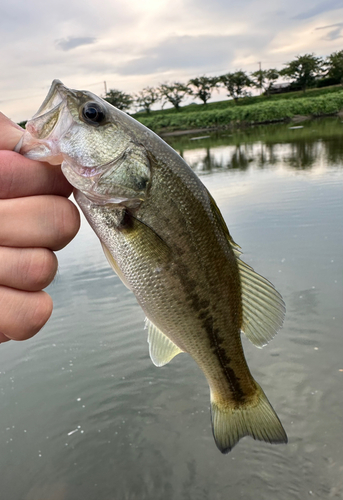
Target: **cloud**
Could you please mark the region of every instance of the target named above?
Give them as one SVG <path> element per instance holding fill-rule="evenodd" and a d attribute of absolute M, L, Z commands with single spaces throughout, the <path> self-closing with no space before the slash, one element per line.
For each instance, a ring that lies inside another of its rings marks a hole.
<path fill-rule="evenodd" d="M 64 51 L 68 51 L 76 48 L 83 45 L 87 45 L 95 43 L 98 40 L 94 37 L 73 37 L 72 36 L 63 39 L 55 40 L 55 46 L 59 49 Z"/>
<path fill-rule="evenodd" d="M 233 0 L 211 0 L 211 3 L 207 0 L 186 0 L 187 9 L 189 13 L 193 13 L 196 15 L 200 12 L 202 16 L 206 11 L 206 16 L 215 17 L 221 19 L 224 17 L 228 20 L 233 16 L 236 18 L 241 16 L 244 18 L 248 14 L 246 14 L 248 10 L 254 7 L 255 0 L 241 0 L 237 2 Z"/>
<path fill-rule="evenodd" d="M 146 49 L 144 53 L 138 57 L 116 67 L 116 73 L 123 75 L 143 75 L 152 73 L 176 70 L 188 70 L 193 71 L 199 69 L 201 73 L 205 65 L 208 74 L 214 71 L 229 71 L 230 65 L 234 59 L 237 46 L 241 49 L 248 48 L 252 42 L 251 37 L 238 35 L 236 36 L 222 36 L 210 35 L 186 36 L 173 36 L 166 39 L 152 47 Z M 268 40 L 267 36 L 255 36 L 253 41 L 254 45 L 254 49 L 266 45 Z"/>
<path fill-rule="evenodd" d="M 263 67 L 279 67 L 296 54 L 314 52 L 323 55 L 334 52 L 343 34 L 343 27 L 337 11 L 343 4 L 342 0 L 276 0 L 212 0 L 173 0 L 172 9 L 169 0 L 129 0 L 105 0 L 101 2 L 78 0 L 31 0 L 26 3 L 20 0 L 1 3 L 0 30 L 6 43 L 0 44 L 0 55 L 3 72 L 0 83 L 1 109 L 19 121 L 33 114 L 39 105 L 39 93 L 44 97 L 53 79 L 59 78 L 72 88 L 87 88 L 102 94 L 104 79 L 110 88 L 121 88 L 135 93 L 145 86 L 154 86 L 165 81 L 185 81 L 197 75 L 218 75 L 237 70 L 253 71 L 258 68 L 258 61 L 262 61 Z M 316 31 L 318 25 L 322 31 Z"/>
<path fill-rule="evenodd" d="M 320 30 L 334 28 L 321 39 L 331 41 L 343 37 L 343 23 L 337 23 L 339 24 L 335 24 L 316 28 L 316 30 Z"/>
<path fill-rule="evenodd" d="M 340 9 L 343 7 L 342 2 L 342 0 L 326 0 L 323 2 L 321 2 L 316 5 L 292 18 L 293 19 L 301 20 L 308 19 L 322 13 L 328 12 L 333 10 Z"/>

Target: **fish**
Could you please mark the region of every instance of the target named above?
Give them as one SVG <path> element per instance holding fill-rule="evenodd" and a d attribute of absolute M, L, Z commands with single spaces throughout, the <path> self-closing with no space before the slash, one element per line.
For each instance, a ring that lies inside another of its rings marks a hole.
<path fill-rule="evenodd" d="M 70 89 L 55 79 L 38 112 L 26 123 L 26 130 L 16 150 L 28 158 L 61 165 L 63 174 L 73 186 L 75 200 L 100 240 L 108 262 L 127 288 L 132 291 L 145 314 L 150 356 L 155 366 L 162 367 L 180 353 L 189 353 L 206 377 L 210 390 L 212 430 L 216 445 L 223 454 L 228 453 L 243 436 L 271 443 L 287 443 L 287 435 L 278 417 L 260 386 L 253 377 L 246 362 L 241 339 L 242 332 L 256 346 L 261 348 L 271 340 L 282 325 L 285 313 L 284 301 L 272 284 L 257 273 L 241 259 L 241 249 L 234 241 L 215 201 L 200 179 L 177 153 L 158 136 L 126 113 L 117 109 L 91 92 Z"/>

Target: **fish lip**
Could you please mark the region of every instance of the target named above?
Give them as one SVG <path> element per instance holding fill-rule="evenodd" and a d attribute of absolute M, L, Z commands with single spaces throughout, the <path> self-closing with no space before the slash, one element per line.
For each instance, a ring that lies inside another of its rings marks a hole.
<path fill-rule="evenodd" d="M 51 85 L 47 95 L 38 110 L 26 124 L 26 131 L 35 139 L 44 139 L 47 138 L 41 135 L 42 128 L 47 120 L 48 121 L 56 112 L 59 116 L 63 106 L 63 102 L 66 100 L 66 95 L 67 89 L 60 80 L 54 79 Z M 56 123 L 59 122 L 57 118 Z"/>
<path fill-rule="evenodd" d="M 38 110 L 27 123 L 26 130 L 31 122 L 39 123 L 41 118 L 43 118 L 53 111 L 58 109 L 62 107 L 63 102 L 67 102 L 67 98 L 72 94 L 75 98 L 78 92 L 68 88 L 58 79 L 54 79 L 46 96 L 44 100 Z"/>
<path fill-rule="evenodd" d="M 54 79 L 46 96 L 44 100 L 38 110 L 33 116 L 30 120 L 41 116 L 52 110 L 55 107 L 62 102 L 66 94 L 66 88 L 62 82 L 58 79 Z M 54 97 L 60 97 L 59 102 L 56 103 L 56 100 L 54 100 Z"/>

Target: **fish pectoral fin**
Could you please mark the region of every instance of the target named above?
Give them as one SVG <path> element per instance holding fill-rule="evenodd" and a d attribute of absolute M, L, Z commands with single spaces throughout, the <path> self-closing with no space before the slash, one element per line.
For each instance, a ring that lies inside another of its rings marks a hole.
<path fill-rule="evenodd" d="M 279 329 L 282 325 L 285 313 L 285 305 L 281 296 L 270 282 L 258 274 L 248 265 L 239 258 L 240 251 L 234 249 L 237 259 L 240 276 L 242 292 L 243 319 L 241 329 L 251 342 L 258 347 L 261 348 L 269 342 L 276 334 Z"/>
<path fill-rule="evenodd" d="M 216 400 L 213 393 L 211 391 L 211 408 L 212 428 L 215 441 L 218 448 L 221 452 L 225 454 L 229 452 L 242 437 L 250 435 L 253 439 L 268 442 L 272 444 L 285 443 L 288 441 L 286 433 L 279 419 L 260 386 L 255 382 L 257 387 L 256 400 L 254 404 L 234 405 Z"/>
<path fill-rule="evenodd" d="M 175 356 L 183 351 L 177 346 L 160 330 L 146 317 L 146 328 L 148 328 L 148 335 L 149 351 L 150 357 L 155 366 L 160 367 L 165 365 L 171 361 Z"/>
<path fill-rule="evenodd" d="M 129 285 L 127 281 L 118 264 L 110 252 L 110 251 L 106 245 L 102 242 L 101 242 L 104 253 L 108 261 L 112 268 L 121 280 L 126 287 L 130 290 L 131 290 Z"/>

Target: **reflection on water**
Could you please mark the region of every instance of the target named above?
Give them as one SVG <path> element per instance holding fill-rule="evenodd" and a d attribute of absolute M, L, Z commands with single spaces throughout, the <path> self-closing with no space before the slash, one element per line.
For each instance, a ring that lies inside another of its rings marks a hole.
<path fill-rule="evenodd" d="M 214 133 L 206 138 L 191 142 L 189 136 L 183 136 L 175 138 L 169 138 L 168 142 L 185 160 L 195 170 L 200 173 L 208 173 L 219 170 L 247 170 L 251 164 L 259 168 L 269 168 L 283 163 L 291 168 L 303 170 L 325 165 L 340 167 L 342 159 L 343 149 L 342 137 L 343 131 L 343 124 L 339 118 L 305 122 L 301 129 L 294 129 L 289 125 L 269 125 L 268 135 L 265 131 L 265 127 L 261 126 L 238 132 L 234 135 L 230 134 Z"/>
<path fill-rule="evenodd" d="M 222 456 L 215 447 L 210 429 L 209 392 L 204 377 L 193 361 L 185 354 L 176 357 L 168 366 L 158 369 L 150 361 L 143 323 L 144 317 L 132 295 L 108 267 L 97 239 L 84 220 L 78 237 L 59 254 L 59 274 L 49 289 L 55 304 L 53 317 L 41 335 L 23 344 L 9 343 L 0 347 L 0 498 L 12 500 L 92 500 L 211 499 L 278 500 L 343 497 L 343 401 L 342 278 L 343 158 L 342 123 L 337 118 L 303 123 L 303 129 L 290 129 L 288 125 L 257 127 L 229 134 L 211 134 L 210 138 L 190 141 L 190 137 L 183 136 L 169 141 L 198 173 L 218 203 L 232 235 L 244 252 L 244 260 L 273 282 L 285 299 L 287 311 L 284 327 L 268 346 L 259 351 L 243 337 L 244 348 L 251 371 L 264 389 L 286 428 L 289 438 L 288 446 L 271 446 L 245 437 L 228 456 Z"/>

